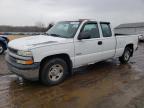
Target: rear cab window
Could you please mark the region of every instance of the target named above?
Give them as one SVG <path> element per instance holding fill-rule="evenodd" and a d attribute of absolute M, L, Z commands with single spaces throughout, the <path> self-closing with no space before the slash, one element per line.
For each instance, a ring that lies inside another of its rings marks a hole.
<path fill-rule="evenodd" d="M 100 24 L 102 31 L 103 37 L 112 37 L 112 33 L 110 25 L 111 24 L 106 22 L 106 23 L 101 22 Z"/>

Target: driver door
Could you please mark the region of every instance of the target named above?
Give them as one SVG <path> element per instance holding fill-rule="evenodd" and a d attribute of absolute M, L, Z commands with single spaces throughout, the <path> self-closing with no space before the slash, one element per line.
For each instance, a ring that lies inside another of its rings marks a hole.
<path fill-rule="evenodd" d="M 102 45 L 102 40 L 99 32 L 99 28 L 97 22 L 87 22 L 89 23 L 85 23 L 81 30 L 80 34 L 88 34 L 90 37 L 88 39 L 84 39 L 78 40 L 78 38 L 75 42 L 75 67 L 78 67 L 86 65 L 95 63 L 96 62 L 101 60 L 102 59 L 101 56 L 101 50 L 103 46 Z"/>

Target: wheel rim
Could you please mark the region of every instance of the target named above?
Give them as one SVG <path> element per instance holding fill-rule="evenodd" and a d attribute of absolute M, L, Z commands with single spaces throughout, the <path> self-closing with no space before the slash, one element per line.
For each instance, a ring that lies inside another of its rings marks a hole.
<path fill-rule="evenodd" d="M 3 48 L 1 44 L 0 46 L 0 53 L 4 52 L 3 51 Z"/>
<path fill-rule="evenodd" d="M 57 80 L 61 79 L 61 77 L 62 77 L 64 72 L 64 68 L 59 64 L 58 64 L 51 66 L 51 68 L 49 69 L 49 73 L 48 76 L 51 81 L 59 81 Z"/>
<path fill-rule="evenodd" d="M 130 57 L 130 51 L 127 50 L 125 53 L 124 57 L 126 61 L 128 61 Z"/>

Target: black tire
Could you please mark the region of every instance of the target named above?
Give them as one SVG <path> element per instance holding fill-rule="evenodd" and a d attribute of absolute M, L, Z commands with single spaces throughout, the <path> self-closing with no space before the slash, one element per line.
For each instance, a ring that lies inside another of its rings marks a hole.
<path fill-rule="evenodd" d="M 2 55 L 4 53 L 5 49 L 4 50 L 4 46 L 0 41 L 0 55 Z"/>
<path fill-rule="evenodd" d="M 130 59 L 130 58 L 132 54 L 132 49 L 130 47 L 126 47 L 123 54 L 119 59 L 119 61 L 123 64 L 127 64 Z"/>
<path fill-rule="evenodd" d="M 43 84 L 48 85 L 55 85 L 60 83 L 63 82 L 66 77 L 67 77 L 68 73 L 68 65 L 67 64 L 63 59 L 59 58 L 54 58 L 49 60 L 43 65 L 43 66 L 40 72 L 40 80 Z M 51 79 L 55 79 L 51 77 L 57 77 L 57 76 L 53 74 L 57 74 L 57 71 L 60 75 L 61 74 L 58 80 L 55 81 Z M 59 68 L 57 66 L 56 69 L 57 67 L 58 69 L 53 70 L 55 69 L 53 67 L 57 65 L 62 67 L 59 67 Z M 60 73 L 60 71 L 62 71 L 63 74 Z M 59 69 L 60 68 L 61 70 L 57 70 Z M 53 71 L 56 71 L 56 73 L 54 72 Z"/>

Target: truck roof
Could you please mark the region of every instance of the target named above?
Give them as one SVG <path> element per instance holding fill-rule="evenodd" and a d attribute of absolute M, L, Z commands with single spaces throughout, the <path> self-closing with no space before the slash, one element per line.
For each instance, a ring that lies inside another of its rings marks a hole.
<path fill-rule="evenodd" d="M 76 20 L 65 20 L 68 21 L 76 21 L 80 22 L 87 21 L 94 21 L 100 23 L 111 23 L 107 21 L 100 21 L 92 19 L 78 19 Z"/>

